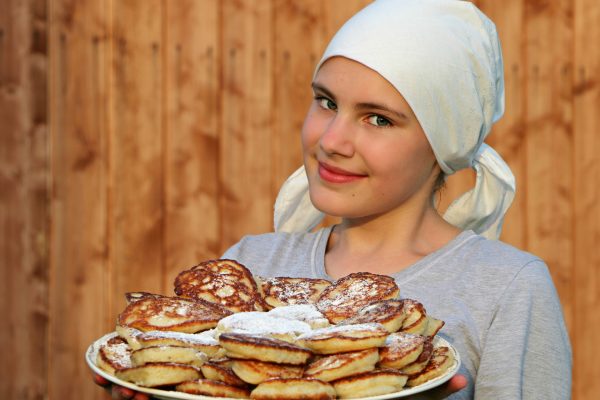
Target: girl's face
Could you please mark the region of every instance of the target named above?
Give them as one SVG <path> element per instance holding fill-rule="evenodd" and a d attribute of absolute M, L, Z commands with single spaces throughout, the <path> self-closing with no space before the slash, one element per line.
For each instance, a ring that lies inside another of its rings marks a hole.
<path fill-rule="evenodd" d="M 341 57 L 335 57 L 326 61 L 319 70 L 313 83 L 314 99 L 304 123 L 302 134 L 304 162 L 309 182 L 311 200 L 316 207 L 327 214 L 352 219 L 378 216 L 395 210 L 406 209 L 408 205 L 413 204 L 419 207 L 426 201 L 430 201 L 432 188 L 439 171 L 433 152 L 420 125 L 408 104 L 396 89 L 378 73 L 357 62 Z"/>

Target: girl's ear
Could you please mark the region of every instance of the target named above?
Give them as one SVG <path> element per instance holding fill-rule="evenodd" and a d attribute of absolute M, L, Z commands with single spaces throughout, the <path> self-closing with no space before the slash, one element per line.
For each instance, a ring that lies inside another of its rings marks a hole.
<path fill-rule="evenodd" d="M 432 201 L 434 208 L 438 208 L 441 201 L 441 191 L 445 188 L 446 180 L 446 175 L 441 169 L 441 168 L 437 162 L 434 168 L 435 180 L 432 187 L 431 196 Z"/>
<path fill-rule="evenodd" d="M 437 174 L 436 179 L 433 186 L 433 194 L 435 194 L 442 190 L 445 186 L 446 180 L 446 175 L 441 169 L 437 163 L 436 164 Z"/>

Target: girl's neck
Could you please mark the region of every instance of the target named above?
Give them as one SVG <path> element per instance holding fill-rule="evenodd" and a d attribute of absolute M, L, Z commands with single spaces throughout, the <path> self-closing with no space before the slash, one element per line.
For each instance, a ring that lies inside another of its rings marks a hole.
<path fill-rule="evenodd" d="M 399 271 L 413 264 L 422 258 L 444 246 L 459 234 L 460 230 L 446 222 L 438 213 L 432 205 L 427 204 L 419 210 L 396 210 L 392 213 L 369 218 L 357 219 L 345 219 L 333 229 L 328 242 L 325 260 L 326 269 L 329 275 L 336 279 L 350 273 L 362 271 L 385 274 L 391 274 Z"/>

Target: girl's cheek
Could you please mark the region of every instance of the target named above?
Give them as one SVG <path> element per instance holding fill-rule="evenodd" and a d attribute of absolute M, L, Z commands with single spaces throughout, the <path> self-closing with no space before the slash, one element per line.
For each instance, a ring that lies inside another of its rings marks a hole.
<path fill-rule="evenodd" d="M 320 136 L 320 125 L 317 117 L 316 119 L 313 113 L 309 113 L 304 123 L 302 130 L 302 144 L 304 148 L 308 150 L 310 148 L 315 146 L 319 142 Z"/>

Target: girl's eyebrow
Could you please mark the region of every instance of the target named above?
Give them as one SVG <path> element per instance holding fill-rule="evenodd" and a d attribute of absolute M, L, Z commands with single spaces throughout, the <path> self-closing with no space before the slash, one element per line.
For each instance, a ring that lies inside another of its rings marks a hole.
<path fill-rule="evenodd" d="M 331 91 L 329 90 L 324 86 L 316 82 L 312 82 L 311 86 L 315 92 L 321 92 L 325 94 L 325 95 L 329 97 L 333 100 L 335 100 L 335 97 Z"/>
<path fill-rule="evenodd" d="M 406 114 L 402 112 L 396 110 L 383 104 L 368 102 L 357 103 L 354 107 L 357 110 L 377 110 L 392 114 L 401 120 L 409 120 Z M 315 92 L 321 92 L 330 98 L 335 101 L 335 95 L 331 91 L 321 84 L 314 82 L 311 85 Z"/>
<path fill-rule="evenodd" d="M 360 110 L 376 110 L 383 111 L 389 113 L 393 115 L 400 120 L 408 120 L 408 117 L 403 113 L 399 111 L 393 109 L 385 105 L 376 103 L 370 103 L 359 103 L 355 105 L 355 109 Z"/>

